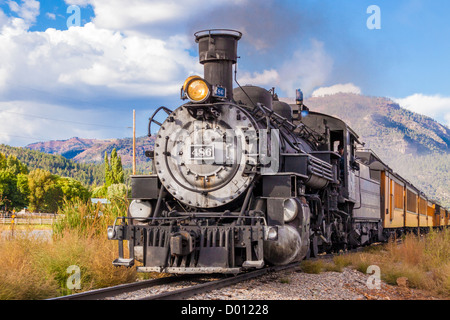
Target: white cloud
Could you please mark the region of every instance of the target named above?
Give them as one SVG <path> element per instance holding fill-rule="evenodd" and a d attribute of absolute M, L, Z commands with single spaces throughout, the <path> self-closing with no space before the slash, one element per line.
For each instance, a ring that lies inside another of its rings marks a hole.
<path fill-rule="evenodd" d="M 439 95 L 426 95 L 417 93 L 404 98 L 391 98 L 396 102 L 402 107 L 412 111 L 418 113 L 428 116 L 440 122 L 445 124 L 450 127 L 450 97 L 446 97 Z"/>
<path fill-rule="evenodd" d="M 299 88 L 307 95 L 311 93 L 314 88 L 319 86 L 326 82 L 331 74 L 333 64 L 333 60 L 326 52 L 324 48 L 324 44 L 318 40 L 312 39 L 310 49 L 300 49 L 294 52 L 291 57 L 286 61 L 277 69 L 264 70 L 262 73 L 256 72 L 251 73 L 245 72 L 238 78 L 240 84 L 250 84 L 264 86 L 277 86 L 282 90 L 284 95 L 290 97 L 295 96 L 295 90 Z"/>
<path fill-rule="evenodd" d="M 446 125 L 450 128 L 450 111 L 448 114 L 447 112 L 444 116 L 444 120 L 446 121 Z"/>
<path fill-rule="evenodd" d="M 36 18 L 39 14 L 40 5 L 39 1 L 35 0 L 22 0 L 20 5 L 19 3 L 15 1 L 9 0 L 7 2 L 11 11 L 15 12 L 20 18 L 22 18 L 28 27 L 37 20 L 36 19 Z"/>
<path fill-rule="evenodd" d="M 47 11 L 46 16 L 47 18 L 52 20 L 56 20 L 56 14 L 48 12 Z"/>
<path fill-rule="evenodd" d="M 162 23 L 170 23 L 174 22 L 179 23 L 193 18 L 193 16 L 200 15 L 212 8 L 220 6 L 227 3 L 230 4 L 230 0 L 218 0 L 207 2 L 200 0 L 186 0 L 178 1 L 156 0 L 130 0 L 125 2 L 122 0 L 65 0 L 66 4 L 83 6 L 90 5 L 95 9 L 95 17 L 93 21 L 97 27 L 113 30 L 119 30 L 127 34 L 134 32 L 148 33 L 145 27 L 152 26 L 157 26 Z M 231 2 L 244 2 L 246 0 L 236 0 Z"/>
<path fill-rule="evenodd" d="M 52 94 L 68 88 L 92 95 L 103 89 L 110 95 L 164 96 L 177 94 L 183 79 L 189 74 L 202 72 L 202 67 L 198 63 L 198 59 L 189 55 L 185 48 L 185 39 L 179 35 L 163 40 L 141 35 L 126 36 L 118 32 L 99 28 L 94 23 L 89 23 L 82 27 L 72 27 L 68 30 L 48 29 L 44 32 L 28 32 L 7 26 L 0 35 L 0 92 L 14 91 L 18 87 L 41 90 Z"/>
<path fill-rule="evenodd" d="M 299 88 L 307 95 L 311 93 L 313 89 L 324 84 L 327 81 L 331 74 L 333 66 L 333 60 L 325 51 L 323 42 L 313 39 L 311 42 L 311 47 L 305 51 L 301 49 L 294 52 L 292 58 L 285 62 L 279 71 L 280 77 L 279 76 L 280 81 L 279 86 L 287 96 L 295 96 L 295 90 Z"/>
<path fill-rule="evenodd" d="M 198 62 L 197 58 L 190 55 L 188 49 L 195 47 L 194 42 L 178 29 L 166 37 L 157 37 L 137 31 L 142 25 L 151 24 L 157 26 L 162 21 L 179 23 L 179 19 L 185 21 L 228 2 L 224 0 L 206 4 L 201 0 L 170 1 L 156 0 L 152 1 L 132 0 L 126 3 L 118 0 L 72 0 L 65 3 L 83 6 L 92 5 L 95 12 L 95 19 L 81 27 L 72 27 L 68 30 L 56 30 L 50 28 L 43 32 L 28 32 L 27 28 L 39 13 L 39 1 L 27 0 L 19 4 L 13 1 L 9 2 L 10 6 L 21 18 L 10 17 L 1 30 L 0 35 L 0 92 L 12 99 L 27 98 L 13 93 L 20 88 L 47 92 L 51 98 L 55 93 L 67 91 L 80 92 L 87 98 L 100 93 L 115 96 L 119 95 L 141 97 L 177 95 L 183 79 L 192 74 L 202 74 L 203 68 Z M 276 85 L 288 95 L 294 95 L 295 88 L 301 87 L 306 94 L 324 83 L 330 74 L 333 62 L 325 51 L 323 43 L 312 39 L 310 48 L 294 51 L 292 58 L 277 69 L 264 70 L 260 73 L 243 73 L 243 83 L 250 82 L 257 85 Z M 231 2 L 242 6 L 248 0 L 236 0 Z"/>
<path fill-rule="evenodd" d="M 346 84 L 338 84 L 328 87 L 322 87 L 315 90 L 312 94 L 313 97 L 318 97 L 328 95 L 332 95 L 338 93 L 352 93 L 360 95 L 362 93 L 360 88 L 355 85 L 352 83 L 348 83 Z"/>
<path fill-rule="evenodd" d="M 279 83 L 279 75 L 277 71 L 273 69 L 269 70 L 265 70 L 261 73 L 257 72 L 249 73 L 251 72 L 244 72 L 240 75 L 238 80 L 241 85 L 246 85 L 248 84 L 260 86 L 265 86 L 272 85 L 278 83 Z"/>

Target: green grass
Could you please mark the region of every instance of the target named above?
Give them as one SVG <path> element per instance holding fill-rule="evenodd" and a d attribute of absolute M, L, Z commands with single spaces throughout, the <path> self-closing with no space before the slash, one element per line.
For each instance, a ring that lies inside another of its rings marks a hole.
<path fill-rule="evenodd" d="M 301 268 L 303 272 L 311 274 L 318 274 L 322 272 L 342 272 L 344 268 L 351 264 L 341 256 L 335 256 L 332 261 L 328 262 L 321 260 L 311 261 L 313 260 L 304 260 L 301 264 Z"/>

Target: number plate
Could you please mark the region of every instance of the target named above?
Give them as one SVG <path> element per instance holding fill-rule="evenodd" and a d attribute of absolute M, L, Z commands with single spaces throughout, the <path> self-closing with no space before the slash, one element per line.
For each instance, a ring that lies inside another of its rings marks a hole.
<path fill-rule="evenodd" d="M 219 98 L 225 98 L 226 96 L 226 89 L 223 87 L 219 86 L 215 86 L 213 89 L 213 96 Z"/>
<path fill-rule="evenodd" d="M 214 159 L 214 146 L 212 145 L 191 145 L 191 154 L 190 152 L 191 159 L 196 160 L 205 160 Z"/>

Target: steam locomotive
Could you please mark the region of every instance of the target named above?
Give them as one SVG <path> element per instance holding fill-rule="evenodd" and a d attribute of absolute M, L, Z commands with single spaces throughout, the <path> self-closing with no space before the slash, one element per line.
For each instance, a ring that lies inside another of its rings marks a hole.
<path fill-rule="evenodd" d="M 199 59 L 204 68 L 204 78 L 193 76 L 187 78 L 181 89 L 181 99 L 188 101 L 173 111 L 165 107 L 158 108 L 149 120 L 149 136 L 152 124 L 160 126 L 155 138 L 155 148 L 145 153 L 153 160 L 153 175 L 135 175 L 131 177 L 132 200 L 126 216 L 118 218 L 107 230 L 109 240 L 118 240 L 120 257 L 112 263 L 117 266 L 133 266 L 136 259 L 142 263 L 136 269 L 141 272 L 188 273 L 236 273 L 269 265 L 284 265 L 326 252 L 364 245 L 377 241 L 384 241 L 390 236 L 409 229 L 420 231 L 420 227 L 440 226 L 448 223 L 448 211 L 428 199 L 417 188 L 394 172 L 372 151 L 364 149 L 357 134 L 341 120 L 331 116 L 310 111 L 303 103 L 303 93 L 297 89 L 296 103 L 291 105 L 279 100 L 275 91 L 249 85 L 233 87 L 233 66 L 237 60 L 237 44 L 242 35 L 238 30 L 214 29 L 196 32 L 195 39 L 199 46 Z M 157 121 L 160 111 L 168 115 L 164 122 Z M 128 243 L 129 257 L 124 256 L 124 240 Z"/>

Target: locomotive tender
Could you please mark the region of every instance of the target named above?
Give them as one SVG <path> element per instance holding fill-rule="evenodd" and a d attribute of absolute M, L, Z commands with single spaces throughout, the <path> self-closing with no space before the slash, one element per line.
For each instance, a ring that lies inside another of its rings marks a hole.
<path fill-rule="evenodd" d="M 448 225 L 448 212 L 437 204 L 429 201 L 418 189 L 395 173 L 370 150 L 363 150 L 357 134 L 341 120 L 328 115 L 312 112 L 304 105 L 301 90 L 297 91 L 296 104 L 290 105 L 279 100 L 274 91 L 248 85 L 233 89 L 233 66 L 237 60 L 237 43 L 243 34 L 235 30 L 216 29 L 197 32 L 194 37 L 199 46 L 199 60 L 204 66 L 204 77 L 190 76 L 181 88 L 181 98 L 190 100 L 173 111 L 160 107 L 149 120 L 149 136 L 152 122 L 161 125 L 156 137 L 154 150 L 145 153 L 153 160 L 154 175 L 132 175 L 132 200 L 126 217 L 120 217 L 108 229 L 108 239 L 119 241 L 119 258 L 112 263 L 118 266 L 133 266 L 136 259 L 143 264 L 136 269 L 141 272 L 188 273 L 238 273 L 248 269 L 261 268 L 267 264 L 278 265 L 288 264 L 324 252 L 364 245 L 376 241 L 385 241 L 389 236 L 409 228 Z M 154 118 L 161 110 L 167 113 L 167 119 L 161 124 Z M 124 241 L 128 242 L 129 258 L 124 258 Z"/>

